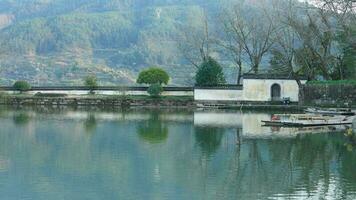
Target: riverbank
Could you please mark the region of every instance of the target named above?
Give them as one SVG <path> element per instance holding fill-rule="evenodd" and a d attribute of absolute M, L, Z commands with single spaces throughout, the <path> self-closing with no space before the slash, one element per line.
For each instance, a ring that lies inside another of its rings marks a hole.
<path fill-rule="evenodd" d="M 194 96 L 163 96 L 159 98 L 155 98 L 145 95 L 102 95 L 98 94 L 90 95 L 47 94 L 42 93 L 38 93 L 34 95 L 30 94 L 12 94 L 0 95 L 0 105 L 15 106 L 43 106 L 58 107 L 62 106 L 77 107 L 97 107 L 101 108 L 105 107 L 112 108 L 148 107 L 159 108 L 182 108 L 211 109 L 240 110 L 257 110 L 266 111 L 270 110 L 287 111 L 302 111 L 308 107 L 319 106 L 323 106 L 319 104 L 309 105 L 311 104 L 301 105 L 297 103 L 292 103 L 288 105 L 285 105 L 280 102 L 263 102 L 241 101 L 198 101 L 194 99 Z M 328 107 L 336 107 L 337 105 L 330 104 Z M 355 108 L 353 105 L 351 108 Z"/>
<path fill-rule="evenodd" d="M 94 107 L 189 107 L 187 108 L 194 107 L 194 98 L 190 96 L 181 96 L 177 97 L 173 96 L 167 96 L 159 98 L 153 98 L 146 96 L 130 96 L 92 95 L 70 96 L 43 96 L 21 95 L 6 95 L 1 98 L 0 104 L 4 105 L 23 106 L 70 106 L 75 107 L 79 106 Z"/>
<path fill-rule="evenodd" d="M 9 105 L 72 106 L 120 107 L 179 107 L 213 109 L 250 110 L 272 110 L 299 111 L 309 107 L 322 107 L 326 108 L 339 107 L 356 108 L 356 98 L 354 85 L 333 85 L 331 86 L 323 84 L 315 85 L 305 85 L 303 88 L 303 95 L 298 96 L 296 91 L 293 95 L 286 93 L 287 89 L 283 89 L 284 93 L 279 95 L 282 97 L 273 100 L 270 97 L 270 91 L 266 88 L 258 93 L 249 93 L 249 91 L 260 91 L 253 87 L 249 89 L 247 82 L 245 85 L 228 85 L 221 87 L 209 87 L 205 88 L 197 87 L 164 87 L 160 98 L 151 98 L 147 92 L 147 87 L 124 87 L 102 86 L 93 91 L 94 94 L 90 95 L 91 92 L 89 88 L 80 86 L 50 87 L 34 87 L 21 93 L 12 87 L 0 87 L 0 104 Z M 282 105 L 282 99 L 290 99 L 291 105 Z M 271 79 L 270 84 L 274 83 L 275 79 Z M 281 87 L 285 83 L 280 83 Z"/>
<path fill-rule="evenodd" d="M 78 107 L 121 108 L 141 107 L 156 108 L 176 108 L 199 109 L 214 109 L 237 110 L 266 110 L 295 111 L 301 111 L 306 108 L 297 104 L 285 105 L 273 103 L 273 105 L 268 102 L 254 102 L 210 101 L 195 101 L 193 96 L 166 96 L 158 98 L 154 98 L 147 96 L 123 96 L 101 95 L 83 95 L 79 96 L 57 95 L 50 96 L 40 95 L 31 95 L 20 94 L 16 95 L 8 95 L 0 97 L 0 104 L 8 106 L 36 106 L 59 107 L 65 106 L 72 107 Z"/>

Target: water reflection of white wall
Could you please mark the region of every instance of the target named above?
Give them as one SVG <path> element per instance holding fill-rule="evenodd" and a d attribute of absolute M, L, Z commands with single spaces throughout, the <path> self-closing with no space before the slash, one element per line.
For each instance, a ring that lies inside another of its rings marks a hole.
<path fill-rule="evenodd" d="M 242 137 L 265 137 L 271 135 L 271 131 L 269 127 L 263 127 L 261 121 L 270 119 L 270 114 L 258 113 L 252 113 L 230 112 L 204 111 L 200 112 L 194 112 L 194 126 L 199 126 L 216 127 L 227 128 L 225 127 L 242 129 Z"/>
<path fill-rule="evenodd" d="M 88 119 L 88 113 L 92 114 L 96 120 L 101 121 L 142 121 L 149 120 L 153 114 L 149 112 L 141 113 L 143 112 L 98 112 L 92 111 L 94 112 L 82 111 L 72 111 L 64 111 L 59 114 L 50 114 L 42 113 L 40 114 L 33 111 L 23 111 L 29 118 L 38 119 L 44 118 L 48 120 L 69 120 L 80 121 Z M 159 119 L 163 121 L 182 122 L 193 122 L 193 117 L 191 114 L 183 113 L 158 113 Z M 15 116 L 16 112 L 8 112 L 6 116 L 0 116 L 0 119 L 10 118 Z"/>
<path fill-rule="evenodd" d="M 262 127 L 261 121 L 271 118 L 269 114 L 244 113 L 238 112 L 225 112 L 207 111 L 203 112 L 194 112 L 194 126 L 199 126 L 216 127 L 227 128 L 225 127 L 242 129 L 242 136 L 247 137 L 263 137 L 270 132 L 266 127 Z"/>
<path fill-rule="evenodd" d="M 338 127 L 302 127 L 298 128 L 282 127 L 271 127 L 263 126 L 262 120 L 271 120 L 271 114 L 265 113 L 248 113 L 234 112 L 200 111 L 194 113 L 194 125 L 197 126 L 213 127 L 228 128 L 234 128 L 242 130 L 241 135 L 244 138 L 279 138 L 283 137 L 285 138 L 294 137 L 300 134 L 322 133 L 326 132 L 335 131 L 340 131 L 346 128 L 342 126 Z"/>
<path fill-rule="evenodd" d="M 242 119 L 243 129 L 243 133 L 241 134 L 245 137 L 258 137 L 258 136 L 262 137 L 268 135 L 270 135 L 270 132 L 269 127 L 264 127 L 263 128 L 261 120 L 269 120 L 270 118 L 270 114 L 260 113 L 244 113 Z"/>
<path fill-rule="evenodd" d="M 194 112 L 194 125 L 197 126 L 205 126 L 222 127 L 222 128 L 226 127 L 230 127 L 241 128 L 242 126 L 242 117 L 241 113 L 237 112 L 231 113 L 222 112 L 210 111 L 200 111 L 202 112 L 196 111 L 198 112 Z"/>

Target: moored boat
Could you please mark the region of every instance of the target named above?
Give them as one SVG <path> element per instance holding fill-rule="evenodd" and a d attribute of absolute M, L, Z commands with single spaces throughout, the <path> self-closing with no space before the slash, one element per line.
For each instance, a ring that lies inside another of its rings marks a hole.
<path fill-rule="evenodd" d="M 329 116 L 318 115 L 308 114 L 291 114 L 289 115 L 273 115 L 271 120 L 265 120 L 261 121 L 263 122 L 265 126 L 285 126 L 296 127 L 317 126 L 342 125 L 347 125 L 352 124 L 353 120 L 356 117 L 352 116 L 341 116 L 343 115 Z"/>
<path fill-rule="evenodd" d="M 328 115 L 355 115 L 355 111 L 354 113 L 351 109 L 345 108 L 308 108 L 304 110 L 307 113 L 319 114 Z"/>

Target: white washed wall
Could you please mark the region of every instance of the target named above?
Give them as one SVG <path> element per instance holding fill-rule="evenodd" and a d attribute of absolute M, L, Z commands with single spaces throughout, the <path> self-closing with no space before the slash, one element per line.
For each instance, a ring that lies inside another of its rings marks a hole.
<path fill-rule="evenodd" d="M 194 92 L 194 99 L 198 101 L 243 101 L 243 92 L 242 90 L 232 89 L 195 89 Z"/>
<path fill-rule="evenodd" d="M 275 80 L 267 79 L 269 80 L 261 79 L 244 79 L 243 82 L 244 87 L 243 92 L 244 100 L 247 101 L 271 101 L 271 88 L 273 84 L 279 84 L 281 87 L 281 98 L 286 97 L 290 97 L 291 101 L 296 102 L 300 101 L 299 100 L 299 89 L 298 85 L 295 80 Z M 303 85 L 307 81 L 302 81 Z"/>
<path fill-rule="evenodd" d="M 194 96 L 194 91 L 165 91 L 161 94 L 164 96 Z"/>

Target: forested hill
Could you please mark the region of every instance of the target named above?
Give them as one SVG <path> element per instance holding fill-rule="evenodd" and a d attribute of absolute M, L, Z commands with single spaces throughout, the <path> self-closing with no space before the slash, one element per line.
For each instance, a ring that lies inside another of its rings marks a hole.
<path fill-rule="evenodd" d="M 237 0 L 226 0 L 222 1 L 210 0 L 0 0 L 0 78 L 1 84 L 12 84 L 14 80 L 22 79 L 27 80 L 36 85 L 73 85 L 80 84 L 83 77 L 89 74 L 96 74 L 102 84 L 134 84 L 137 73 L 143 68 L 152 65 L 158 65 L 166 69 L 173 78 L 171 85 L 188 85 L 193 83 L 194 69 L 182 56 L 177 46 L 177 35 L 182 32 L 183 26 L 201 26 L 204 9 L 212 17 L 223 6 Z"/>
<path fill-rule="evenodd" d="M 16 80 L 27 80 L 33 85 L 81 85 L 84 77 L 95 74 L 102 85 L 134 85 L 139 71 L 150 66 L 158 66 L 164 68 L 172 78 L 169 85 L 193 85 L 195 72 L 200 63 L 209 56 L 215 59 L 222 65 L 228 83 L 235 83 L 240 80 L 242 72 L 269 73 L 282 73 L 289 76 L 306 75 L 309 80 L 322 79 L 329 80 L 352 79 L 356 77 L 355 64 L 356 56 L 356 15 L 353 2 L 333 0 L 313 0 L 313 5 L 297 0 L 0 0 L 0 85 L 11 85 Z"/>

